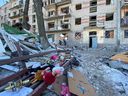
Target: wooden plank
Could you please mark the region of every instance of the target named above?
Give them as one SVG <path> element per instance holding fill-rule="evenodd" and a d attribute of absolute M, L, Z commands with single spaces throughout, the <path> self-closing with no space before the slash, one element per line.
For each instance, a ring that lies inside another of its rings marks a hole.
<path fill-rule="evenodd" d="M 123 52 L 125 53 L 118 54 L 110 58 L 113 60 L 115 60 L 123 62 L 127 64 L 128 64 L 128 52 Z"/>
<path fill-rule="evenodd" d="M 47 89 L 48 85 L 44 83 L 42 83 L 28 96 L 40 96 L 44 90 L 45 91 Z"/>
<path fill-rule="evenodd" d="M 56 52 L 56 50 L 51 50 L 53 51 L 41 52 L 36 54 L 28 55 L 27 55 L 16 57 L 10 59 L 0 60 L 0 65 L 9 64 L 10 63 L 17 62 L 28 59 L 36 57 L 40 57 L 48 54 Z M 57 52 L 67 52 L 64 50 L 57 50 Z"/>
<path fill-rule="evenodd" d="M 1 33 L 6 43 L 12 52 L 16 51 L 16 48 L 13 40 L 11 35 L 10 35 L 4 31 L 1 32 Z"/>
<path fill-rule="evenodd" d="M 10 81 L 14 80 L 19 78 L 28 72 L 28 70 L 27 69 L 23 69 L 23 70 L 9 76 L 2 79 L 0 79 L 0 86 L 1 86 L 9 82 Z"/>
<path fill-rule="evenodd" d="M 0 38 L 0 53 L 6 52 L 5 51 L 5 49 L 1 40 Z"/>
<path fill-rule="evenodd" d="M 15 42 L 15 45 L 17 49 L 18 55 L 18 56 L 22 56 L 22 51 L 20 46 L 18 42 Z M 26 65 L 24 61 L 23 60 L 19 62 L 19 65 L 22 65 L 23 68 L 26 68 Z"/>

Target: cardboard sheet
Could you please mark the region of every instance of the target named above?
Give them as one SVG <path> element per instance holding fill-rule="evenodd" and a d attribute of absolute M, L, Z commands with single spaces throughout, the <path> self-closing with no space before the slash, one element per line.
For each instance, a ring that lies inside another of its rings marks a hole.
<path fill-rule="evenodd" d="M 65 76 L 61 76 L 59 77 L 58 77 L 53 85 L 53 88 L 55 92 L 59 95 L 60 95 L 61 89 L 61 84 L 65 82 L 66 82 L 66 77 Z"/>
<path fill-rule="evenodd" d="M 68 80 L 69 88 L 70 92 L 78 96 L 96 96 L 95 89 L 88 83 L 87 79 L 85 79 L 83 74 L 80 73 L 80 72 L 73 69 L 74 70 L 69 71 L 72 72 L 74 77 L 73 78 L 69 77 L 68 76 Z"/>
<path fill-rule="evenodd" d="M 117 60 L 118 62 L 118 60 L 123 62 L 127 64 L 128 64 L 128 53 L 127 55 L 128 52 L 123 53 L 119 54 L 118 54 L 110 58 L 113 60 Z"/>

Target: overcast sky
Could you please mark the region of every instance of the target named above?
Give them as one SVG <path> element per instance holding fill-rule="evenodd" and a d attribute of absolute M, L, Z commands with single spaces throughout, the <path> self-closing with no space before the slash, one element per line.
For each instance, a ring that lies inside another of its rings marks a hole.
<path fill-rule="evenodd" d="M 9 1 L 7 0 L 0 0 L 0 7 L 6 3 L 6 1 Z"/>

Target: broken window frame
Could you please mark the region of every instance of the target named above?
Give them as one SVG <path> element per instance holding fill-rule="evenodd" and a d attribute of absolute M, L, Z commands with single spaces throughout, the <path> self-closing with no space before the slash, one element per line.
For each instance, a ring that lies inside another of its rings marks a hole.
<path fill-rule="evenodd" d="M 111 4 L 111 0 L 106 0 L 106 5 L 110 5 Z"/>
<path fill-rule="evenodd" d="M 106 21 L 113 21 L 114 19 L 114 13 L 107 13 L 106 16 Z"/>
<path fill-rule="evenodd" d="M 76 4 L 75 8 L 77 9 L 75 10 L 81 10 L 82 8 L 82 4 Z"/>
<path fill-rule="evenodd" d="M 32 15 L 32 23 L 35 23 L 36 21 L 36 15 Z"/>
<path fill-rule="evenodd" d="M 55 22 L 48 22 L 48 29 L 55 28 Z"/>
<path fill-rule="evenodd" d="M 16 16 L 17 14 L 17 12 L 15 10 L 13 13 L 13 16 Z"/>
<path fill-rule="evenodd" d="M 75 25 L 81 25 L 81 18 L 75 18 Z"/>
<path fill-rule="evenodd" d="M 33 30 L 35 33 L 36 29 L 36 25 L 32 25 Z"/>
<path fill-rule="evenodd" d="M 55 11 L 53 9 L 52 11 L 48 11 L 48 17 L 54 16 L 55 15 Z"/>
<path fill-rule="evenodd" d="M 124 30 L 124 38 L 128 38 L 128 30 Z"/>
<path fill-rule="evenodd" d="M 97 0 L 93 0 L 91 1 L 90 2 L 90 6 L 97 6 Z"/>
<path fill-rule="evenodd" d="M 69 14 L 69 6 L 61 8 L 61 13 Z"/>
<path fill-rule="evenodd" d="M 105 38 L 107 39 L 112 38 L 110 39 L 114 38 L 114 30 L 106 30 L 105 33 Z"/>

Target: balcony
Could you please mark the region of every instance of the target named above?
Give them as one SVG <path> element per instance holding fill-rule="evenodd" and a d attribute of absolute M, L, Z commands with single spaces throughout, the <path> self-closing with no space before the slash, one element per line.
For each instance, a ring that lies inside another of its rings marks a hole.
<path fill-rule="evenodd" d="M 55 8 L 59 6 L 65 5 L 66 4 L 70 4 L 71 2 L 71 0 L 57 0 L 56 2 L 52 2 L 49 4 L 45 4 L 44 8 L 48 9 L 47 10 L 51 8 Z"/>
<path fill-rule="evenodd" d="M 20 14 L 13 15 L 9 17 L 11 19 L 18 18 L 24 15 L 22 14 L 24 13 L 20 13 Z"/>
<path fill-rule="evenodd" d="M 121 0 L 121 7 L 123 7 L 128 6 L 128 0 Z"/>
<path fill-rule="evenodd" d="M 123 18 L 121 20 L 121 27 L 128 27 L 128 16 L 127 16 Z"/>
<path fill-rule="evenodd" d="M 47 28 L 46 32 L 48 33 L 57 32 L 69 32 L 71 27 L 70 24 L 63 24 L 55 26 L 52 28 Z"/>
<path fill-rule="evenodd" d="M 71 15 L 70 13 L 66 14 L 53 15 L 49 17 L 48 15 L 48 17 L 44 17 L 44 20 L 50 21 L 51 20 L 60 19 L 64 17 L 64 18 L 68 18 L 72 16 Z"/>
<path fill-rule="evenodd" d="M 97 6 L 91 6 L 90 9 L 90 13 L 97 12 Z"/>
<path fill-rule="evenodd" d="M 52 9 L 56 9 L 56 4 L 55 3 L 51 3 L 51 4 L 46 5 L 43 7 L 47 10 Z"/>
<path fill-rule="evenodd" d="M 22 8 L 20 7 L 23 7 L 23 3 L 22 0 L 18 1 L 16 1 L 14 5 L 10 8 L 10 10 Z"/>
<path fill-rule="evenodd" d="M 90 27 L 94 27 L 97 26 L 97 22 L 95 21 L 90 21 L 89 24 Z"/>
<path fill-rule="evenodd" d="M 66 4 L 70 4 L 71 2 L 71 0 L 59 0 L 56 5 L 59 6 L 65 5 Z"/>

